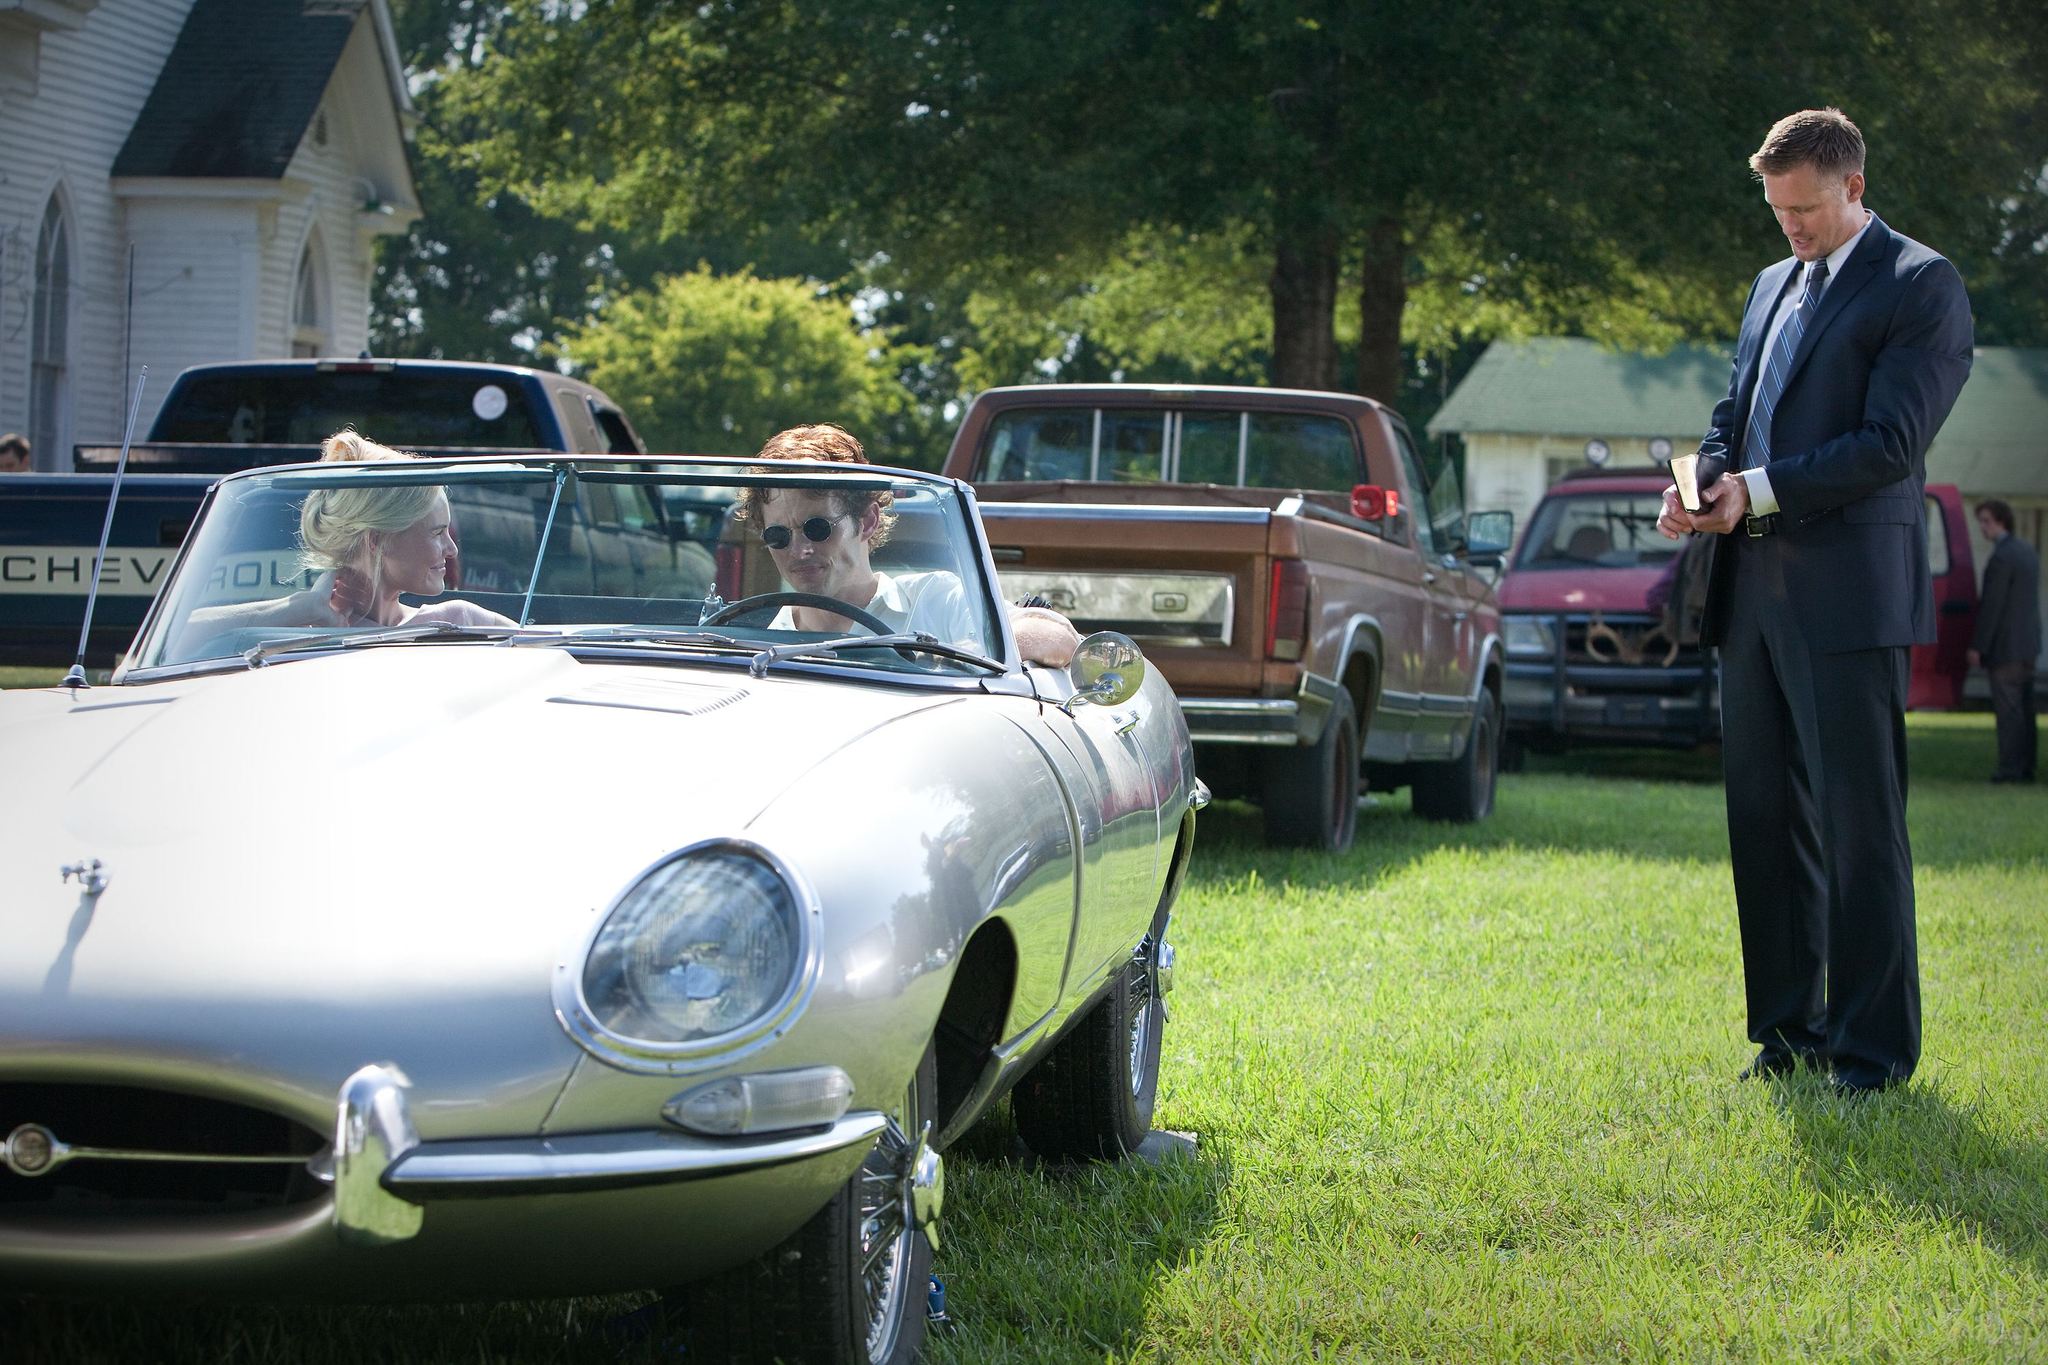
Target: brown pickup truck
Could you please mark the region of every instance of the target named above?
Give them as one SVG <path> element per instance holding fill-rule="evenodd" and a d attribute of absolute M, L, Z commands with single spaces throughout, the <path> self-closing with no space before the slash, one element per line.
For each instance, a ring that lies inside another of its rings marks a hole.
<path fill-rule="evenodd" d="M 1006 597 L 1041 596 L 1086 631 L 1111 628 L 1132 635 L 1175 687 L 1211 789 L 1261 803 L 1270 841 L 1339 850 L 1352 840 L 1361 779 L 1382 790 L 1412 785 L 1416 811 L 1434 819 L 1479 820 L 1492 808 L 1501 729 L 1500 617 L 1481 566 L 1497 566 L 1510 538 L 1509 513 L 1465 517 L 1453 477 L 1430 489 L 1405 423 L 1385 405 L 1351 394 L 1208 386 L 1058 385 L 990 389 L 972 403 L 953 442 L 944 472 L 974 485 Z"/>

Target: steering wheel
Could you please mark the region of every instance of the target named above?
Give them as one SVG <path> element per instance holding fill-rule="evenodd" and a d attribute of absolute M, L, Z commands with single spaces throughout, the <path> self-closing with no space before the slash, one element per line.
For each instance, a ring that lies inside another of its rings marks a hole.
<path fill-rule="evenodd" d="M 785 607 L 803 607 L 826 611 L 848 618 L 880 635 L 895 634 L 895 629 L 868 612 L 843 601 L 826 595 L 805 592 L 775 591 L 746 597 L 722 606 L 699 623 L 706 626 L 724 624 L 740 616 L 762 609 Z"/>

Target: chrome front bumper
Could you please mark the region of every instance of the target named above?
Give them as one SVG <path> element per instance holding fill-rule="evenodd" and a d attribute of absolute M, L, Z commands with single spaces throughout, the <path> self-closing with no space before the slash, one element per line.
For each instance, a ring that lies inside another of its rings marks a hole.
<path fill-rule="evenodd" d="M 419 1233 L 428 1201 L 571 1193 L 734 1175 L 872 1145 L 886 1127 L 887 1117 L 874 1111 L 854 1111 L 826 1127 L 743 1139 L 708 1139 L 660 1129 L 553 1137 L 420 1142 L 410 1119 L 405 1095 L 410 1084 L 398 1067 L 371 1065 L 354 1073 L 340 1090 L 332 1173 L 334 1227 L 344 1242 L 374 1245 L 406 1240 Z"/>

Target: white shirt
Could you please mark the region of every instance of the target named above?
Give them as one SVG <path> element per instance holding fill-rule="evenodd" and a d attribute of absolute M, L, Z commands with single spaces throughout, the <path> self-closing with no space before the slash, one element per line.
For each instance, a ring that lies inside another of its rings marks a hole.
<path fill-rule="evenodd" d="M 938 640 L 986 653 L 981 630 L 958 577 L 950 572 L 939 570 L 894 576 L 876 571 L 877 589 L 872 600 L 860 606 L 895 630 L 929 634 Z M 785 607 L 769 622 L 769 629 L 795 630 L 794 608 Z"/>
<path fill-rule="evenodd" d="M 1769 482 L 1766 465 L 1738 472 L 1747 484 L 1751 505 L 1749 514 L 1760 517 L 1777 513 L 1781 509 Z M 1803 294 L 1801 287 L 1783 290 L 1766 332 L 1760 354 L 1760 365 L 1767 364 L 1780 333 L 1795 311 Z M 1869 227 L 1873 215 L 1866 209 L 1864 226 L 1827 256 L 1828 277 L 1821 284 L 1820 297 L 1832 286 L 1840 271 Z M 1752 389 L 1750 402 L 1743 415 L 1745 427 L 1761 384 L 1760 380 Z M 1795 279 L 1804 280 L 1812 265 L 1804 262 L 1795 273 Z"/>

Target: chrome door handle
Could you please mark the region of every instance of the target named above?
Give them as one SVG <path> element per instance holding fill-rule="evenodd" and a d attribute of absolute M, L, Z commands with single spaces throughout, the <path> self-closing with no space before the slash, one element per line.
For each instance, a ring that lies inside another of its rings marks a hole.
<path fill-rule="evenodd" d="M 1116 728 L 1116 733 L 1120 735 L 1130 734 L 1137 726 L 1140 718 L 1138 712 L 1134 711 L 1119 719 Z"/>

